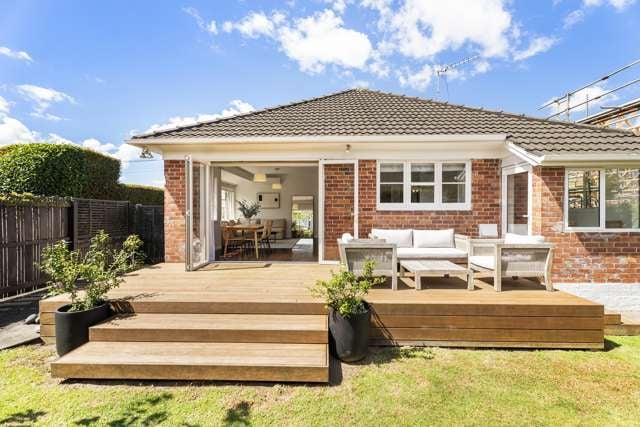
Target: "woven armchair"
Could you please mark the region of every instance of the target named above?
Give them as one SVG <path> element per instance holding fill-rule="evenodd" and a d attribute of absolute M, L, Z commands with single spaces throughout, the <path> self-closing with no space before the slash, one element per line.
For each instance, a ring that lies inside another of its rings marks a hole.
<path fill-rule="evenodd" d="M 347 270 L 361 275 L 366 261 L 371 260 L 375 262 L 374 275 L 391 277 L 392 285 L 392 290 L 397 290 L 397 249 L 395 244 L 387 243 L 380 239 L 373 240 L 369 239 L 353 240 L 347 243 L 338 238 L 338 244 L 341 262 Z"/>
<path fill-rule="evenodd" d="M 553 285 L 551 281 L 551 273 L 554 245 L 550 243 L 506 243 L 501 239 L 469 239 L 469 266 L 474 272 L 474 278 L 490 277 L 494 278 L 494 289 L 498 292 L 502 290 L 502 277 L 511 277 L 542 278 L 547 290 L 553 292 Z"/>

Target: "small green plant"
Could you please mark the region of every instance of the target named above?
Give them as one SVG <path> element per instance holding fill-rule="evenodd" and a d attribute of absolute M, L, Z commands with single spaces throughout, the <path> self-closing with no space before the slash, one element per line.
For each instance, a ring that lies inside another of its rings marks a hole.
<path fill-rule="evenodd" d="M 342 264 L 338 273 L 332 271 L 332 277 L 327 281 L 319 280 L 311 290 L 313 294 L 325 300 L 326 308 L 332 308 L 340 313 L 343 317 L 347 318 L 353 315 L 366 312 L 367 309 L 363 299 L 371 287 L 385 282 L 385 277 L 374 277 L 373 273 L 375 266 L 375 262 L 371 260 L 367 260 L 364 265 L 362 276 L 349 271 Z"/>
<path fill-rule="evenodd" d="M 137 235 L 130 235 L 124 242 L 120 250 L 112 249 L 110 236 L 102 230 L 91 239 L 90 247 L 83 257 L 79 250 L 70 251 L 66 242 L 62 241 L 47 247 L 43 251 L 40 269 L 49 276 L 49 295 L 68 293 L 71 298 L 71 311 L 78 311 L 87 310 L 103 304 L 107 292 L 119 286 L 123 280 L 122 275 L 137 268 L 141 265 L 141 255 L 139 250 L 143 243 Z M 79 281 L 84 282 L 84 293 L 79 292 Z"/>
<path fill-rule="evenodd" d="M 255 216 L 260 212 L 261 208 L 260 204 L 257 202 L 250 202 L 246 200 L 238 201 L 239 206 L 239 210 L 246 219 L 250 219 Z"/>

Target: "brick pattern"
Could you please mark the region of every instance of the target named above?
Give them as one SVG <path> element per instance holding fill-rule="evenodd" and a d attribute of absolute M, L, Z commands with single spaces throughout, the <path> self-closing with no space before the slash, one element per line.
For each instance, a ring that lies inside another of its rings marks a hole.
<path fill-rule="evenodd" d="M 478 224 L 497 224 L 500 230 L 501 212 L 500 202 L 501 194 L 501 160 L 497 159 L 472 160 L 472 211 L 376 211 L 376 160 L 359 160 L 359 233 L 361 237 L 368 235 L 372 228 L 410 228 L 437 229 L 454 228 L 456 233 L 474 236 L 478 236 Z"/>
<path fill-rule="evenodd" d="M 324 172 L 325 179 L 324 188 L 325 196 L 324 219 L 325 226 L 324 235 L 324 259 L 329 260 L 339 260 L 339 254 L 336 240 L 345 232 L 353 233 L 354 227 L 353 217 L 354 209 L 354 171 L 355 165 L 341 164 L 334 165 L 324 165 Z"/>
<path fill-rule="evenodd" d="M 534 167 L 533 178 L 532 228 L 533 234 L 543 234 L 547 240 L 556 244 L 556 249 L 553 268 L 553 280 L 559 282 L 593 282 L 597 283 L 616 282 L 628 283 L 640 281 L 640 233 L 580 233 L 563 231 L 564 195 L 564 167 Z"/>
<path fill-rule="evenodd" d="M 165 251 L 165 262 L 185 262 L 185 244 L 186 240 L 185 231 L 185 207 L 186 202 L 185 187 L 185 170 L 184 161 L 178 160 L 164 160 L 165 188 L 164 209 Z"/>

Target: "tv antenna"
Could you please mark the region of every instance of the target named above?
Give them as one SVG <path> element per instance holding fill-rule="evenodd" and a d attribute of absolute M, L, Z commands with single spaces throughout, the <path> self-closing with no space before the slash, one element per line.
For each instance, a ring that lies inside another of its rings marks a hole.
<path fill-rule="evenodd" d="M 475 60 L 481 56 L 479 55 L 473 55 L 475 56 L 468 57 L 454 63 L 448 64 L 438 67 L 435 71 L 437 79 L 436 98 L 438 100 L 440 100 L 441 83 L 443 82 L 447 88 L 447 100 L 448 98 L 448 86 L 446 78 L 447 73 L 452 70 L 460 66 Z"/>
<path fill-rule="evenodd" d="M 607 96 L 608 95 L 635 84 L 640 83 L 640 79 L 635 79 L 605 92 L 590 99 L 587 93 L 586 100 L 574 105 L 571 105 L 571 101 L 572 97 L 581 91 L 607 80 L 611 77 L 628 69 L 640 63 L 640 58 L 605 75 L 575 90 L 568 92 L 564 95 L 551 100 L 542 105 L 538 110 L 541 110 L 549 107 L 554 104 L 555 104 L 559 107 L 564 104 L 564 108 L 546 118 L 549 119 L 565 114 L 566 121 L 571 121 L 571 110 L 586 105 L 587 113 L 588 115 L 589 107 L 589 103 Z"/>

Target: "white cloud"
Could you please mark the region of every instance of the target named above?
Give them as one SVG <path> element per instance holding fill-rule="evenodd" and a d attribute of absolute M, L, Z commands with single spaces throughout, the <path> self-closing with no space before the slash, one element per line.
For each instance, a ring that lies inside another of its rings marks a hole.
<path fill-rule="evenodd" d="M 589 100 L 588 106 L 591 113 L 606 101 L 607 102 L 615 101 L 619 98 L 615 93 L 604 96 L 601 96 L 608 91 L 603 85 L 595 85 L 577 92 L 571 96 L 569 106 L 574 108 L 570 110 L 571 114 L 586 111 L 587 109 L 587 104 L 579 105 Z M 549 115 L 563 112 L 562 115 L 556 117 L 564 117 L 564 111 L 567 107 L 566 97 L 560 102 L 552 104 L 548 108 Z M 544 103 L 546 104 L 557 97 L 555 97 Z"/>
<path fill-rule="evenodd" d="M 192 7 L 186 7 L 181 10 L 195 20 L 198 27 L 201 31 L 208 32 L 214 35 L 218 33 L 216 22 L 212 20 L 208 23 L 203 19 L 196 8 Z"/>
<path fill-rule="evenodd" d="M 108 143 L 103 143 L 98 140 L 94 138 L 90 138 L 84 140 L 81 145 L 86 148 L 92 149 L 92 150 L 100 152 L 107 153 L 111 152 L 112 150 L 116 148 L 114 144 Z"/>
<path fill-rule="evenodd" d="M 408 86 L 417 90 L 425 90 L 430 83 L 434 77 L 435 72 L 435 68 L 429 64 L 425 64 L 421 69 L 416 72 L 412 72 L 408 70 L 404 70 L 404 72 L 397 72 L 398 79 L 402 87 Z"/>
<path fill-rule="evenodd" d="M 403 55 L 418 59 L 428 59 L 446 50 L 456 50 L 468 44 L 479 48 L 484 57 L 506 56 L 509 49 L 508 33 L 512 26 L 512 18 L 506 7 L 506 0 L 477 0 L 473 1 L 461 0 L 407 0 L 398 12 L 394 13 L 390 20 L 393 41 L 398 49 Z"/>
<path fill-rule="evenodd" d="M 0 117 L 0 146 L 22 142 L 33 142 L 38 139 L 38 135 L 30 130 L 21 122 L 17 119 L 5 116 L 6 117 Z"/>
<path fill-rule="evenodd" d="M 636 0 L 583 0 L 583 5 L 586 7 L 593 7 L 600 6 L 606 3 L 615 8 L 616 10 L 621 11 L 631 5 L 635 3 Z"/>
<path fill-rule="evenodd" d="M 244 101 L 235 99 L 229 102 L 230 108 L 223 109 L 220 113 L 210 114 L 200 114 L 196 116 L 192 116 L 182 117 L 178 116 L 169 118 L 168 122 L 161 124 L 154 124 L 148 128 L 145 132 L 150 132 L 170 129 L 181 126 L 187 126 L 206 121 L 211 121 L 217 119 L 254 111 L 255 109 L 252 105 Z"/>
<path fill-rule="evenodd" d="M 325 0 L 325 3 L 330 3 L 333 9 L 333 10 L 339 14 L 343 14 L 347 7 L 347 5 L 352 1 L 348 0 Z"/>
<path fill-rule="evenodd" d="M 532 39 L 529 45 L 526 49 L 514 52 L 513 57 L 514 60 L 519 61 L 529 58 L 543 52 L 547 51 L 557 43 L 557 39 L 550 37 L 543 36 Z"/>
<path fill-rule="evenodd" d="M 52 89 L 28 84 L 24 84 L 17 87 L 18 92 L 26 99 L 35 102 L 34 111 L 30 114 L 34 117 L 46 119 L 46 120 L 57 121 L 61 120 L 61 118 L 46 111 L 50 108 L 52 104 L 64 102 L 75 103 L 75 100 L 70 96 L 62 92 Z"/>
<path fill-rule="evenodd" d="M 261 36 L 271 36 L 274 34 L 275 26 L 271 19 L 262 12 L 252 12 L 236 24 L 232 24 L 232 28 L 234 28 L 242 34 L 243 36 L 251 38 L 257 38 Z M 280 15 L 276 16 L 279 20 Z"/>
<path fill-rule="evenodd" d="M 563 27 L 565 30 L 571 28 L 575 25 L 584 20 L 585 14 L 583 10 L 582 9 L 578 9 L 569 13 L 564 19 Z"/>
<path fill-rule="evenodd" d="M 73 144 L 73 142 L 72 141 L 54 133 L 50 133 L 48 139 L 47 137 L 47 142 L 49 142 L 55 144 Z"/>
<path fill-rule="evenodd" d="M 9 113 L 10 109 L 10 105 L 8 101 L 1 96 L 0 97 L 0 115 L 7 114 Z"/>
<path fill-rule="evenodd" d="M 285 26 L 280 29 L 278 37 L 283 51 L 289 58 L 298 62 L 300 69 L 305 72 L 314 73 L 322 72 L 326 65 L 333 64 L 346 68 L 352 68 L 363 69 L 373 53 L 372 46 L 366 34 L 350 29 L 344 28 L 342 19 L 331 10 L 326 10 L 308 17 L 296 20 L 294 26 Z"/>
<path fill-rule="evenodd" d="M 23 51 L 15 51 L 9 48 L 4 46 L 0 46 L 0 55 L 6 56 L 13 59 L 23 60 L 29 62 L 33 62 L 33 60 L 29 54 L 27 52 Z"/>

